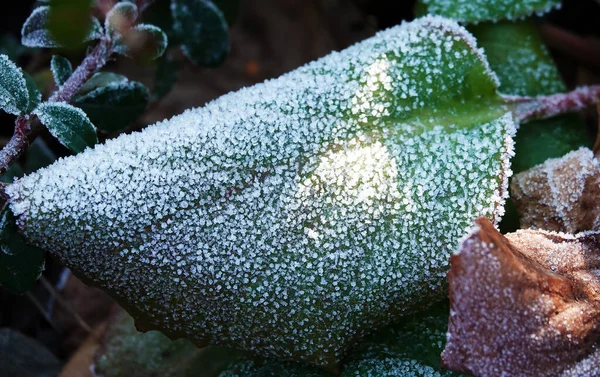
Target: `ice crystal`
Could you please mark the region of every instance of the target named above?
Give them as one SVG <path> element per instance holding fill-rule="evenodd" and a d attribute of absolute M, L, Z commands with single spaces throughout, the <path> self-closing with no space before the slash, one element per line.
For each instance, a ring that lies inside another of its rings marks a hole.
<path fill-rule="evenodd" d="M 497 82 L 471 36 L 454 22 L 433 16 L 387 30 L 342 52 L 337 52 L 274 80 L 232 93 L 135 134 L 123 135 L 76 157 L 66 158 L 9 186 L 10 204 L 27 239 L 51 251 L 91 283 L 112 292 L 138 320 L 138 325 L 161 330 L 173 336 L 187 336 L 199 344 L 211 343 L 326 366 L 337 363 L 351 344 L 387 322 L 420 308 L 443 295 L 448 257 L 474 218 L 482 216 L 498 220 L 506 193 L 515 122 L 496 92 Z"/>

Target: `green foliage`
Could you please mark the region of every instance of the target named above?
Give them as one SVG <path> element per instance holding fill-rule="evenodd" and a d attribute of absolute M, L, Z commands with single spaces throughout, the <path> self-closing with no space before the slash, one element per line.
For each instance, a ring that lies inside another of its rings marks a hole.
<path fill-rule="evenodd" d="M 16 294 L 21 294 L 28 291 L 39 277 L 44 268 L 44 253 L 40 248 L 27 244 L 18 231 L 14 217 L 8 206 L 4 206 L 0 212 L 0 286 L 1 286 Z"/>
<path fill-rule="evenodd" d="M 104 377 L 197 377 L 200 371 L 201 377 L 217 377 L 221 371 L 227 368 L 233 363 L 242 358 L 243 354 L 237 351 L 211 346 L 199 348 L 189 341 L 182 339 L 172 341 L 163 334 L 157 331 L 152 331 L 141 333 L 135 329 L 133 318 L 122 311 L 111 324 L 104 338 L 106 341 L 96 356 L 95 371 Z"/>
<path fill-rule="evenodd" d="M 96 89 L 115 83 L 119 83 L 129 81 L 126 77 L 122 75 L 110 72 L 97 72 L 82 86 L 78 92 L 78 96 L 82 96 Z"/>
<path fill-rule="evenodd" d="M 91 16 L 91 8 L 95 0 L 50 0 L 47 22 L 47 27 L 51 38 L 57 45 L 70 48 L 80 45 L 83 42 L 100 38 L 103 33 L 102 27 L 97 19 Z"/>
<path fill-rule="evenodd" d="M 0 108 L 9 114 L 18 115 L 22 114 L 28 109 L 30 100 L 29 97 L 29 87 L 22 70 L 18 67 L 5 55 L 0 55 Z"/>
<path fill-rule="evenodd" d="M 202 0 L 172 0 L 172 11 L 174 22 L 174 31 L 178 39 L 182 42 L 181 46 L 184 53 L 194 64 L 204 66 L 213 66 L 221 62 L 225 57 L 229 51 L 229 42 L 228 25 L 222 12 L 213 3 Z"/>
<path fill-rule="evenodd" d="M 51 70 L 54 81 L 57 87 L 61 86 L 66 82 L 73 72 L 72 66 L 69 60 L 65 58 L 58 55 L 53 55 L 51 61 Z"/>
<path fill-rule="evenodd" d="M 72 103 L 83 110 L 98 129 L 108 132 L 116 132 L 122 130 L 141 116 L 147 107 L 149 96 L 147 88 L 142 83 L 125 80 L 120 81 L 114 81 L 98 87 L 74 98 Z"/>
<path fill-rule="evenodd" d="M 95 145 L 98 141 L 95 128 L 84 112 L 80 109 L 65 103 L 56 102 L 52 103 L 46 102 L 39 105 L 34 113 L 48 129 L 52 135 L 58 139 L 65 146 L 75 153 L 81 152 L 86 148 Z"/>
<path fill-rule="evenodd" d="M 229 26 L 233 25 L 236 19 L 239 12 L 240 4 L 240 0 L 211 0 L 217 7 L 217 8 L 221 10 Z"/>
<path fill-rule="evenodd" d="M 418 0 L 415 10 L 416 15 L 432 14 L 439 15 L 459 21 L 469 23 L 475 23 L 483 21 L 518 20 L 531 15 L 545 13 L 560 6 L 560 0 L 483 0 L 479 1 L 465 0 Z"/>
<path fill-rule="evenodd" d="M 26 86 L 28 93 L 28 105 L 26 111 L 24 112 L 28 114 L 34 111 L 35 108 L 37 107 L 41 100 L 42 96 L 40 92 L 34 79 L 30 75 L 25 72 L 23 72 L 24 77 L 26 82 Z"/>
<path fill-rule="evenodd" d="M 0 331 L 0 374 L 4 377 L 56 377 L 59 373 L 61 369 L 60 361 L 45 347 L 38 342 L 25 336 L 14 330 L 7 328 L 2 328 Z"/>
<path fill-rule="evenodd" d="M 77 9 L 72 14 L 69 7 L 58 6 L 58 8 L 53 8 L 54 3 L 50 6 L 41 6 L 36 8 L 25 22 L 21 31 L 21 42 L 24 46 L 31 47 L 53 48 L 60 47 L 72 47 L 79 44 L 97 39 L 102 36 L 102 27 L 97 19 L 89 16 L 89 6 L 83 17 Z M 76 17 L 72 20 L 69 18 Z"/>

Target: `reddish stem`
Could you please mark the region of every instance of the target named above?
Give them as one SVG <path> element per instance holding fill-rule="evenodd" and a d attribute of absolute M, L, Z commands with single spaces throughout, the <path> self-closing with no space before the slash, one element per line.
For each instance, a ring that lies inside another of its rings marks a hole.
<path fill-rule="evenodd" d="M 600 97 L 600 85 L 594 85 L 579 88 L 567 93 L 561 93 L 548 96 L 530 97 L 505 97 L 506 101 L 514 105 L 516 116 L 519 122 L 522 123 L 538 119 L 546 119 L 561 114 L 578 111 L 586 107 L 593 105 Z"/>

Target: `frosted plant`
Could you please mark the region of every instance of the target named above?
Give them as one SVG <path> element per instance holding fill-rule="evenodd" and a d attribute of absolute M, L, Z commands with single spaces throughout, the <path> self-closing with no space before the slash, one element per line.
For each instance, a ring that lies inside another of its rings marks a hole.
<path fill-rule="evenodd" d="M 372 330 L 414 310 L 428 306 L 443 296 L 448 256 L 475 216 L 485 216 L 496 221 L 502 213 L 515 125 L 513 114 L 496 91 L 497 81 L 471 36 L 454 22 L 434 17 L 428 17 L 390 29 L 339 53 L 335 53 L 274 80 L 235 93 L 134 134 L 122 136 L 72 158 L 66 158 L 6 188 L 20 228 L 28 240 L 54 253 L 88 282 L 111 292 L 136 318 L 139 327 L 160 329 L 171 336 L 187 336 L 199 344 L 211 343 L 333 368 L 351 345 Z"/>

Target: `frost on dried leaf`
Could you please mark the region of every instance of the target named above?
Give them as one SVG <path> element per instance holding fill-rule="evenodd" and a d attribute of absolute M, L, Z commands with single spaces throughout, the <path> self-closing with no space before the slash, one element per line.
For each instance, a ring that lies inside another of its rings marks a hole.
<path fill-rule="evenodd" d="M 344 51 L 332 54 L 274 80 L 238 91 L 134 134 L 122 136 L 28 176 L 6 188 L 20 227 L 30 241 L 51 251 L 87 281 L 110 291 L 136 318 L 138 326 L 192 339 L 197 345 L 207 343 L 253 351 L 262 356 L 298 360 L 332 369 L 349 347 L 367 334 L 399 317 L 430 305 L 444 295 L 448 257 L 474 218 L 484 216 L 497 221 L 503 211 L 515 123 L 496 90 L 497 81 L 471 35 L 454 22 L 433 16 L 387 30 Z"/>
<path fill-rule="evenodd" d="M 442 355 L 443 367 L 478 376 L 555 376 L 574 365 L 594 351 L 600 337 L 600 232 L 581 233 L 575 236 L 545 231 L 523 230 L 502 236 L 487 219 L 480 219 L 471 233 L 464 239 L 458 252 L 451 257 L 451 269 L 449 273 L 451 312 L 447 345 Z"/>
<path fill-rule="evenodd" d="M 521 226 L 525 228 L 535 228 L 573 233 L 589 230 L 600 230 L 600 163 L 589 149 L 581 148 L 560 158 L 550 159 L 544 163 L 522 173 L 516 175 L 511 182 L 511 194 L 521 218 Z"/>

